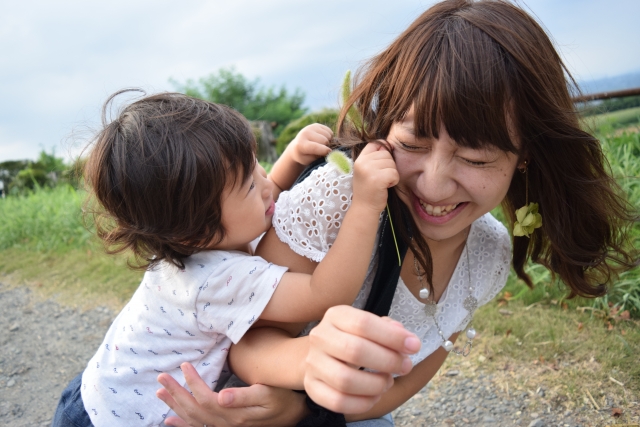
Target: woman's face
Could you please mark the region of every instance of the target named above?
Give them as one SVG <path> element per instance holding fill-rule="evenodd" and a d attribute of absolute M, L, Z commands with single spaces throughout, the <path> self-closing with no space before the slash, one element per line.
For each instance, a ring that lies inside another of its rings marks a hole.
<path fill-rule="evenodd" d="M 395 159 L 400 177 L 398 196 L 409 208 L 423 236 L 429 240 L 444 241 L 466 232 L 467 227 L 474 221 L 500 204 L 507 192 L 518 161 L 516 154 L 501 151 L 497 148 L 473 149 L 458 146 L 449 136 L 444 128 L 440 130 L 438 139 L 416 138 L 413 131 L 414 124 L 413 110 L 410 110 L 404 120 L 393 125 L 386 140 L 393 145 Z"/>

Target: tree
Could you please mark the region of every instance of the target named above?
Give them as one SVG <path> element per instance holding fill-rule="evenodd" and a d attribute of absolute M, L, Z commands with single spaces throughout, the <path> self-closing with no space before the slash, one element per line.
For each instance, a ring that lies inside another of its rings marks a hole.
<path fill-rule="evenodd" d="M 289 93 L 285 87 L 276 88 L 272 86 L 267 88 L 260 86 L 259 79 L 251 81 L 231 67 L 232 68 L 223 68 L 205 77 L 200 78 L 197 82 L 191 79 L 182 84 L 174 80 L 170 80 L 177 90 L 188 95 L 213 102 L 227 105 L 235 109 L 250 120 L 260 120 L 272 123 L 276 138 L 288 123 L 304 115 L 307 109 L 303 107 L 305 95 L 300 89 L 296 89 L 293 93 Z"/>
<path fill-rule="evenodd" d="M 35 162 L 27 160 L 23 161 L 9 161 L 0 163 L 0 178 L 4 183 L 5 190 L 12 194 L 17 194 L 40 187 L 48 186 L 53 187 L 58 184 L 60 179 L 68 169 L 63 159 L 55 156 L 55 149 L 50 154 L 42 149 L 38 158 Z"/>

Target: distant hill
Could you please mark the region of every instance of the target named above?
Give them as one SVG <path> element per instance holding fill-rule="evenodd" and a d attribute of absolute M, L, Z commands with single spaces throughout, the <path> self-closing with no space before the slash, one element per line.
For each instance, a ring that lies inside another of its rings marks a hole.
<path fill-rule="evenodd" d="M 587 81 L 579 81 L 578 83 L 583 93 L 588 94 L 636 88 L 640 88 L 640 71 L 636 71 L 631 73 L 610 77 Z"/>

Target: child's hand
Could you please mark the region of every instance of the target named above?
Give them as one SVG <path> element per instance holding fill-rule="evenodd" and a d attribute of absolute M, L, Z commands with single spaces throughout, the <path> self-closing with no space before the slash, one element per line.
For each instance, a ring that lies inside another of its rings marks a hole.
<path fill-rule="evenodd" d="M 292 159 L 296 162 L 302 165 L 307 165 L 319 158 L 328 155 L 331 151 L 328 146 L 333 135 L 333 133 L 329 127 L 318 123 L 314 123 L 303 128 L 287 147 L 285 151 L 289 151 Z"/>
<path fill-rule="evenodd" d="M 385 208 L 387 201 L 387 189 L 396 185 L 399 181 L 399 175 L 397 171 L 395 162 L 390 152 L 380 145 L 375 143 L 369 143 L 362 151 L 354 163 L 353 194 L 353 200 L 352 204 L 359 203 L 364 203 L 379 213 Z"/>

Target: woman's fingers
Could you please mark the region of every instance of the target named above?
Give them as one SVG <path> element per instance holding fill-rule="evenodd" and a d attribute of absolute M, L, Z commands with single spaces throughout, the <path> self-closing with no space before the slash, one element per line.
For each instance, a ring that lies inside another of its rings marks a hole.
<path fill-rule="evenodd" d="M 416 336 L 405 330 L 398 322 L 347 306 L 337 306 L 328 310 L 319 325 L 311 331 L 304 383 L 306 391 L 313 400 L 331 410 L 344 413 L 356 413 L 368 410 L 393 383 L 390 373 L 406 374 L 411 368 L 411 363 L 406 354 L 418 352 L 420 343 Z M 363 366 L 380 372 L 370 372 L 357 369 Z"/>
<path fill-rule="evenodd" d="M 202 379 L 193 366 L 189 363 L 184 363 L 180 365 L 187 384 L 193 395 L 198 403 L 211 405 L 211 403 L 217 402 L 217 394 L 211 390 L 211 389 Z"/>
<path fill-rule="evenodd" d="M 158 381 L 164 388 L 159 389 L 155 395 L 171 408 L 178 416 L 184 420 L 188 420 L 189 417 L 183 407 L 184 406 L 188 407 L 189 405 L 198 404 L 188 391 L 175 381 L 175 379 L 166 373 L 163 373 L 158 376 Z M 173 422 L 175 423 L 170 425 L 181 426 L 181 424 Z M 164 422 L 167 423 L 168 419 Z"/>
<path fill-rule="evenodd" d="M 164 420 L 164 424 L 168 426 L 177 427 L 189 427 L 191 426 L 180 418 L 176 417 L 169 417 Z"/>
<path fill-rule="evenodd" d="M 346 414 L 353 414 L 366 412 L 376 403 L 380 400 L 381 395 L 371 396 L 347 395 L 338 391 L 319 380 L 315 379 L 305 380 L 305 389 L 314 402 L 322 406 L 335 412 Z"/>
<path fill-rule="evenodd" d="M 221 390 L 218 396 L 218 404 L 226 408 L 239 408 L 255 406 L 263 406 L 270 401 L 269 398 L 273 388 L 260 384 L 256 384 L 249 387 L 232 388 Z"/>
<path fill-rule="evenodd" d="M 377 373 L 360 370 L 347 362 L 343 360 L 337 359 L 326 352 L 322 352 L 310 351 L 307 358 L 307 377 L 318 378 L 334 389 L 343 393 L 354 395 L 372 396 L 382 394 L 388 389 L 391 379 L 391 375 L 387 373 Z"/>
<path fill-rule="evenodd" d="M 384 346 L 365 338 L 344 332 L 337 329 L 334 331 L 323 330 L 315 331 L 315 329 L 310 332 L 310 343 L 311 347 L 322 347 L 324 353 L 334 358 L 357 367 L 363 367 L 380 372 L 404 375 L 410 371 L 411 367 L 411 363 L 405 354 L 390 349 Z"/>
<path fill-rule="evenodd" d="M 212 418 L 212 415 L 220 413 L 222 409 L 217 402 L 218 398 L 217 394 L 211 390 L 201 378 L 193 366 L 189 363 L 182 363 L 181 368 L 186 381 L 193 395 L 183 387 L 169 375 L 163 373 L 158 376 L 158 380 L 165 388 L 160 390 L 155 394 L 163 401 L 184 421 L 189 425 L 210 424 L 207 420 Z"/>
<path fill-rule="evenodd" d="M 321 324 L 331 325 L 344 333 L 364 338 L 372 342 L 380 345 L 396 352 L 404 354 L 412 354 L 417 352 L 420 348 L 420 341 L 414 334 L 408 331 L 398 322 L 385 318 L 379 317 L 371 313 L 348 306 L 337 306 L 329 309 L 326 313 Z"/>

